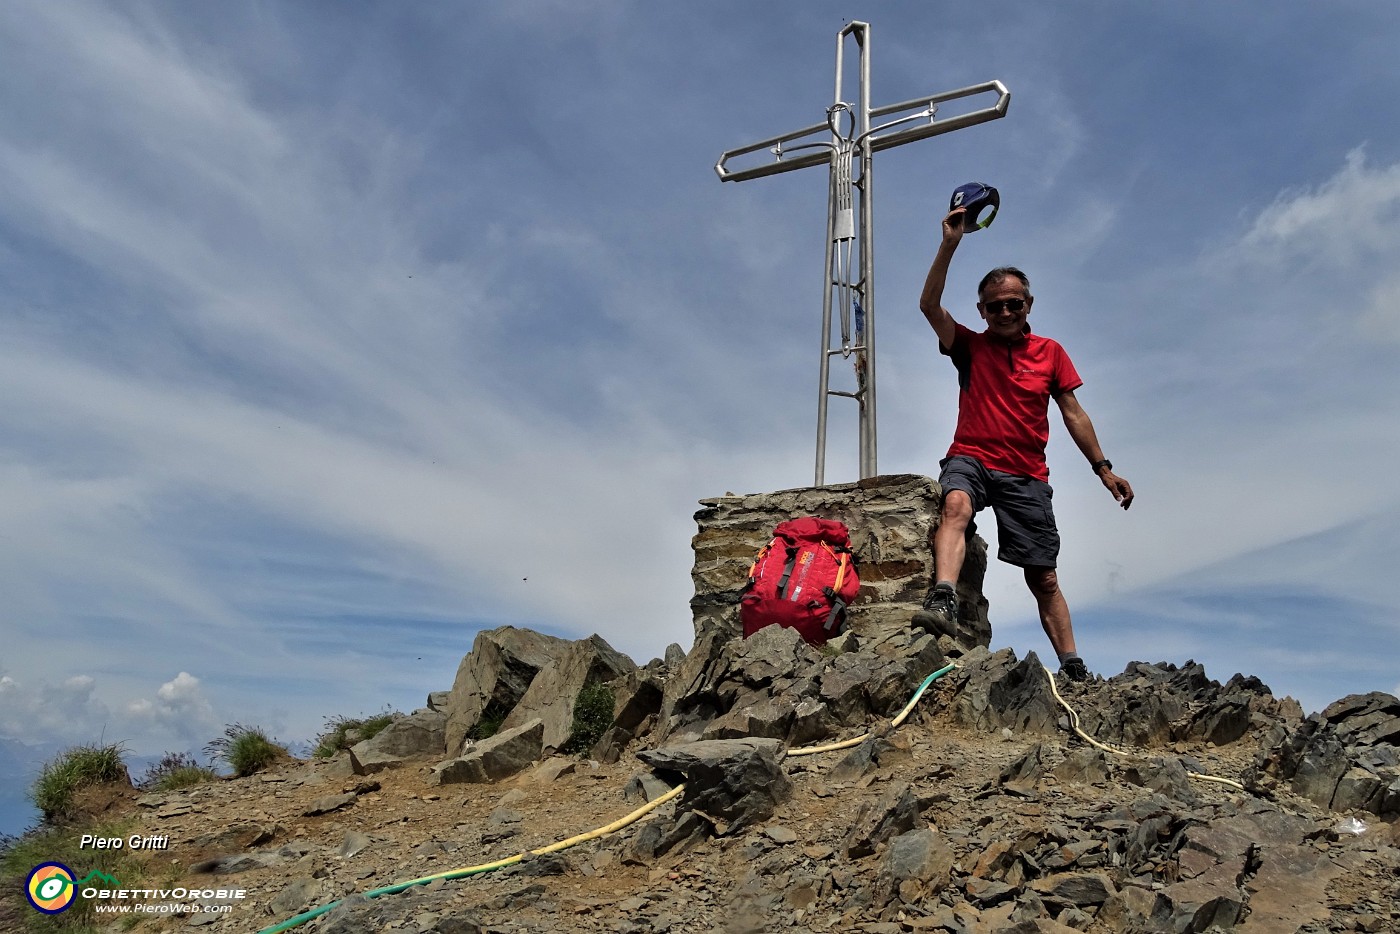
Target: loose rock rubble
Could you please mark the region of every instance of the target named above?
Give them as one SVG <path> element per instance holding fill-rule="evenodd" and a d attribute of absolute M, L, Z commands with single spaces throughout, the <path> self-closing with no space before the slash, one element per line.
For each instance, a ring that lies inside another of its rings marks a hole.
<path fill-rule="evenodd" d="M 169 870 L 191 887 L 238 886 L 249 894 L 227 914 L 196 917 L 211 932 L 255 932 L 315 906 L 339 903 L 298 931 L 443 934 L 556 932 L 948 932 L 1300 932 L 1400 931 L 1400 778 L 1396 778 L 1400 701 L 1380 693 L 1346 698 L 1311 718 L 1251 677 L 1212 682 L 1198 664 L 1134 663 L 1114 678 L 1060 687 L 1066 711 L 1036 657 L 940 644 L 924 634 L 894 633 L 817 652 L 784 630 L 765 630 L 746 641 L 701 636 L 691 652 L 624 672 L 601 640 L 553 645 L 526 636 L 537 678 L 566 656 L 572 685 L 595 677 L 615 684 L 616 722 L 590 755 L 575 759 L 551 752 L 548 703 L 503 736 L 528 743 L 487 770 L 492 742 L 469 739 L 475 722 L 458 721 L 455 735 L 432 728 L 472 705 L 440 694 L 388 748 L 281 767 L 270 773 L 137 800 L 135 831 L 170 835 Z M 528 695 L 514 651 L 515 631 L 496 630 L 477 641 L 484 658 L 464 660 L 457 687 L 473 691 L 478 712 Z M 576 846 L 463 878 L 443 879 L 366 899 L 367 891 L 502 860 L 610 823 L 684 782 L 683 792 L 636 822 Z M 933 684 L 899 727 L 890 724 L 948 652 L 959 665 Z M 442 777 L 453 769 L 481 772 L 467 784 Z M 145 930 L 188 926 L 188 919 L 156 919 Z M 831 749 L 795 755 L 815 742 Z"/>

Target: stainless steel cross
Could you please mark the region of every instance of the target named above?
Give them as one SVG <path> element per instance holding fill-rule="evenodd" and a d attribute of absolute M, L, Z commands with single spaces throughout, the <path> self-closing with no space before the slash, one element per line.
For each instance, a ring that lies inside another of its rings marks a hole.
<path fill-rule="evenodd" d="M 815 486 L 824 485 L 828 397 L 833 395 L 855 399 L 859 409 L 859 462 L 861 479 L 876 475 L 876 392 L 871 169 L 874 152 L 1003 117 L 1009 104 L 1010 91 L 998 80 L 872 109 L 870 105 L 870 25 L 852 21 L 837 36 L 835 96 L 825 122 L 723 153 L 714 168 L 722 181 L 742 181 L 827 163 L 830 172 L 815 475 Z M 859 105 L 842 101 L 845 39 L 852 36 L 859 47 Z M 937 115 L 939 104 L 985 93 L 997 93 L 997 101 L 989 107 L 940 119 Z M 856 388 L 850 392 L 829 389 L 830 359 L 837 354 L 854 360 Z M 726 166 L 730 159 L 766 149 L 776 157 L 772 162 L 732 171 Z M 840 306 L 841 346 L 832 347 L 832 304 Z M 871 129 L 870 120 L 920 108 L 921 109 Z M 785 145 L 822 132 L 829 133 L 829 141 Z M 927 119 L 926 123 L 891 132 L 891 128 Z M 853 207 L 855 192 L 859 195 L 859 223 Z M 859 162 L 859 176 L 853 176 L 853 164 Z M 783 156 L 799 151 L 807 151 L 791 159 Z"/>

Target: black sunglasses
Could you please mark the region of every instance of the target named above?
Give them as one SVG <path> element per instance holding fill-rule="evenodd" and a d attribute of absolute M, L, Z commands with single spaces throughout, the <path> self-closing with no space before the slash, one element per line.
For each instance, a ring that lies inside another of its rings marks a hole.
<path fill-rule="evenodd" d="M 1026 300 L 1019 298 L 1010 298 L 1012 299 L 999 300 L 983 303 L 983 307 L 986 312 L 993 315 L 1000 313 L 1004 308 L 1013 313 L 1019 312 L 1026 306 Z"/>

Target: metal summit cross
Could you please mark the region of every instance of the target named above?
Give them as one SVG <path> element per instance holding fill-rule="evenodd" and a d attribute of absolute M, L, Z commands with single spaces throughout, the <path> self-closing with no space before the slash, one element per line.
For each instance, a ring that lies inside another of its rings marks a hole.
<path fill-rule="evenodd" d="M 827 163 L 830 173 L 815 476 L 815 486 L 824 486 L 828 396 L 853 398 L 859 405 L 859 459 L 861 480 L 876 475 L 876 406 L 871 167 L 874 152 L 1000 118 L 1005 115 L 1011 94 L 999 80 L 870 109 L 870 25 L 853 21 L 837 33 L 835 96 L 825 122 L 723 153 L 715 167 L 721 181 L 742 181 Z M 859 47 L 859 105 L 843 102 L 844 43 L 851 35 Z M 989 92 L 998 94 L 994 105 L 968 113 L 937 119 L 938 104 Z M 856 389 L 850 392 L 829 389 L 830 357 L 854 358 Z M 727 169 L 729 159 L 766 149 L 775 156 L 775 161 L 739 170 Z M 841 340 L 839 347 L 832 348 L 832 304 L 840 308 Z M 793 146 L 784 144 L 825 131 L 831 140 Z M 922 109 L 871 129 L 870 120 L 915 109 Z M 893 127 L 926 119 L 926 123 L 887 133 Z M 857 224 L 853 202 L 858 194 L 860 210 Z M 793 158 L 783 157 L 798 150 L 813 150 Z M 859 162 L 859 176 L 853 176 L 853 164 Z"/>

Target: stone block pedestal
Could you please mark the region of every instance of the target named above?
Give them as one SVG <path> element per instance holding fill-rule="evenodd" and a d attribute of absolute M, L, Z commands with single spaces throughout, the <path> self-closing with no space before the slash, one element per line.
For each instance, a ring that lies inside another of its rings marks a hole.
<path fill-rule="evenodd" d="M 725 496 L 701 500 L 702 509 L 695 514 L 698 530 L 692 541 L 695 559 L 692 575 L 696 591 L 691 603 L 696 638 L 716 627 L 736 635 L 741 632 L 737 606 L 756 553 L 771 539 L 773 529 L 780 521 L 810 515 L 842 521 L 849 528 L 862 589 L 848 612 L 849 626 L 860 635 L 906 626 L 929 588 L 934 567 L 932 538 L 940 516 L 941 490 L 933 479 L 916 475 L 888 475 L 845 484 L 792 489 L 763 494 Z M 960 608 L 959 633 L 966 645 L 989 645 L 990 631 L 982 588 L 987 566 L 986 542 L 975 535 L 969 543 L 959 583 Z"/>

